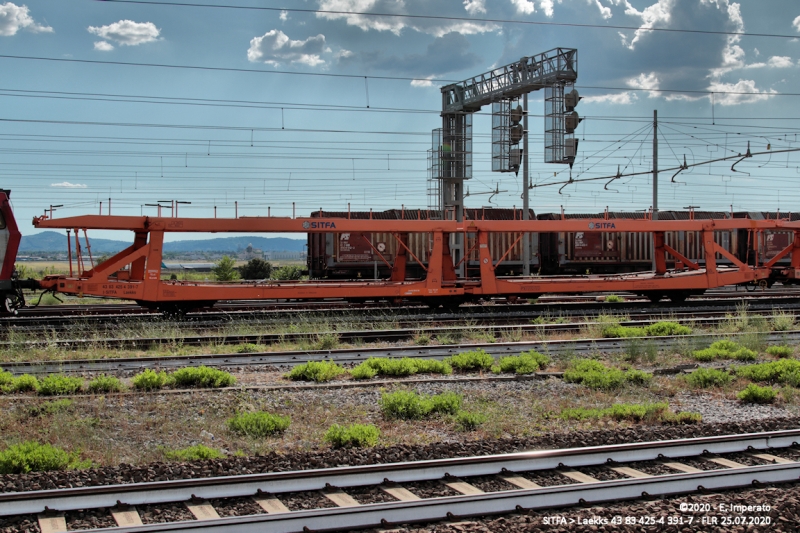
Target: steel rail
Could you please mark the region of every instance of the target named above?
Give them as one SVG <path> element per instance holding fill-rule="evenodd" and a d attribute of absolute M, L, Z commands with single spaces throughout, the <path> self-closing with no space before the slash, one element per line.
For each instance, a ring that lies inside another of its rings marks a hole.
<path fill-rule="evenodd" d="M 369 329 L 337 331 L 317 331 L 317 333 L 335 333 L 342 340 L 407 339 L 420 332 L 433 333 L 457 332 L 468 329 L 487 329 L 510 327 L 523 331 L 532 332 L 541 330 L 574 331 L 586 326 L 587 322 L 535 323 L 528 317 L 517 314 L 487 312 L 468 316 L 456 315 L 441 316 L 433 315 L 366 316 L 355 319 L 360 323 L 378 325 L 389 323 L 395 325 L 396 329 L 383 329 L 374 326 Z M 50 338 L 40 341 L 14 341 L 15 345 L 26 343 L 30 346 L 63 342 L 78 346 L 82 343 L 99 342 L 98 333 L 113 333 L 113 329 L 121 325 L 115 320 L 99 324 L 78 322 L 73 320 L 56 325 L 37 321 L 27 325 L 16 324 L 5 333 L 32 335 L 43 333 L 49 336 L 63 332 L 78 334 L 83 330 L 91 328 L 92 339 L 68 339 L 58 340 Z M 188 343 L 201 344 L 205 341 L 219 343 L 228 337 L 211 336 L 208 332 L 232 327 L 269 327 L 274 329 L 281 325 L 293 325 L 292 319 L 280 319 L 267 321 L 254 319 L 231 321 L 182 321 L 171 324 L 174 328 L 184 328 L 198 332 L 202 331 L 205 335 L 181 337 L 188 339 Z M 621 325 L 638 326 L 666 319 L 702 325 L 712 324 L 725 320 L 730 313 L 730 308 L 711 311 L 673 311 L 668 315 L 651 309 L 636 315 L 634 320 L 625 321 Z M 305 340 L 310 333 L 297 332 L 249 334 L 251 338 L 240 342 L 267 342 Z M 141 337 L 131 338 L 107 337 L 108 342 L 123 345 L 127 341 L 139 346 L 144 343 L 160 344 L 161 337 Z M 752 310 L 748 309 L 748 313 L 770 319 L 775 315 L 763 315 L 775 310 Z M 311 316 L 307 323 L 319 322 L 324 325 L 331 317 L 323 316 Z M 789 305 L 780 308 L 784 313 L 791 310 L 800 311 L 800 303 L 795 306 Z M 447 325 L 450 323 L 465 323 L 465 326 Z M 173 341 L 175 336 L 170 336 L 168 340 Z M 6 341 L 0 341 L 2 347 Z"/>
<path fill-rule="evenodd" d="M 293 471 L 115 485 L 4 493 L 0 493 L 0 517 L 43 512 L 47 510 L 63 511 L 114 507 L 119 504 L 136 505 L 251 496 L 263 493 L 272 494 L 379 485 L 389 481 L 397 483 L 548 470 L 564 467 L 572 468 L 655 460 L 795 447 L 800 439 L 800 429 L 779 431 L 566 449 L 530 451 L 509 454 Z M 442 497 L 407 503 L 372 504 L 346 509 L 299 511 L 276 515 L 207 521 L 195 523 L 158 524 L 160 528 L 182 530 L 192 527 L 206 528 L 258 523 L 282 525 L 268 531 L 299 531 L 306 527 L 314 530 L 347 527 L 365 527 L 386 521 L 395 522 L 443 519 L 447 512 L 459 515 L 480 515 L 514 510 L 517 506 L 535 508 L 571 505 L 583 499 L 592 502 L 641 497 L 643 493 L 670 494 L 697 490 L 698 484 L 710 490 L 749 485 L 756 481 L 763 483 L 797 481 L 800 476 L 800 462 L 792 462 L 729 469 L 690 474 L 670 474 L 632 480 L 603 481 L 578 485 L 506 491 L 475 496 Z M 346 520 L 342 523 L 320 522 L 316 519 Z M 154 526 L 145 526 L 130 531 L 152 531 Z M 427 514 L 427 510 L 436 509 L 435 514 Z M 249 531 L 243 528 L 229 531 Z"/>
<path fill-rule="evenodd" d="M 385 329 L 377 328 L 353 331 L 320 330 L 314 333 L 306 332 L 236 334 L 220 334 L 216 335 L 202 334 L 170 335 L 162 337 L 97 337 L 93 328 L 91 338 L 71 339 L 59 339 L 48 336 L 59 331 L 48 328 L 36 329 L 13 329 L 15 333 L 31 335 L 40 332 L 48 334 L 40 340 L 28 340 L 0 341 L 0 348 L 34 348 L 42 346 L 56 346 L 68 349 L 76 349 L 101 343 L 108 348 L 133 348 L 138 349 L 172 343 L 179 341 L 185 345 L 201 346 L 206 344 L 225 345 L 256 343 L 294 342 L 308 340 L 311 335 L 333 334 L 343 341 L 397 341 L 409 339 L 420 333 L 439 334 L 458 334 L 469 331 L 481 331 L 492 332 L 497 328 L 511 330 L 521 333 L 545 333 L 553 331 L 579 331 L 590 323 L 586 322 L 576 322 L 552 324 L 518 324 L 526 318 L 492 314 L 470 317 L 480 323 L 458 326 L 429 326 L 419 325 L 419 317 L 412 327 Z M 716 312 L 691 312 L 689 317 L 672 316 L 680 322 L 696 325 L 711 325 L 728 319 Z M 637 316 L 637 320 L 622 322 L 627 326 L 642 326 L 665 318 L 663 314 L 653 313 L 643 313 Z M 232 324 L 216 324 L 211 326 L 200 324 L 186 324 L 194 330 L 224 329 Z M 444 320 L 432 318 L 432 322 L 439 324 L 450 321 L 459 321 L 458 317 L 449 317 Z M 255 327 L 265 325 L 260 323 L 239 323 L 238 326 L 249 325 Z M 65 328 L 69 333 L 80 334 L 72 328 Z M 395 319 L 395 323 L 406 324 L 404 320 Z M 784 306 L 783 311 L 795 308 Z M 773 316 L 758 315 L 767 319 Z"/>
<path fill-rule="evenodd" d="M 422 347 L 418 346 L 364 348 L 352 349 L 216 354 L 204 354 L 188 356 L 170 356 L 44 361 L 19 361 L 0 363 L 0 368 L 15 375 L 28 374 L 134 371 L 149 368 L 167 369 L 200 366 L 226 367 L 267 365 L 272 366 L 292 366 L 312 361 L 331 360 L 341 364 L 359 363 L 371 357 L 402 358 L 400 357 L 443 359 L 464 351 L 481 349 L 494 356 L 514 355 L 525 351 L 532 350 L 552 355 L 561 353 L 580 354 L 598 352 L 616 352 L 624 350 L 632 341 L 658 342 L 660 349 L 670 348 L 687 339 L 713 339 L 721 336 L 713 334 L 701 334 L 672 337 L 642 337 L 564 340 L 461 344 Z M 777 343 L 800 341 L 800 330 L 770 333 L 765 337 L 766 342 Z M 736 338 L 747 333 L 725 333 L 724 338 Z"/>
<path fill-rule="evenodd" d="M 597 295 L 564 297 L 546 296 L 538 298 L 536 303 L 508 303 L 504 300 L 492 303 L 495 309 L 507 309 L 512 312 L 530 312 L 559 310 L 589 313 L 593 311 L 600 312 L 610 309 L 617 310 L 629 310 L 646 308 L 670 310 L 689 309 L 705 306 L 732 306 L 731 300 L 745 301 L 753 305 L 777 305 L 800 302 L 800 290 L 767 292 L 727 291 L 695 297 L 681 303 L 663 302 L 655 304 L 634 295 L 624 295 L 626 302 L 605 303 L 597 300 Z M 244 301 L 236 303 L 217 303 L 214 308 L 200 309 L 189 313 L 187 317 L 227 317 L 239 315 L 279 313 L 306 313 L 310 311 L 325 312 L 357 311 L 374 312 L 379 310 L 393 312 L 397 311 L 398 307 L 377 303 L 371 305 L 367 303 L 349 304 L 343 301 L 328 302 L 271 302 L 265 305 Z M 17 316 L 0 317 L 0 324 L 11 324 L 19 321 L 52 318 L 113 318 L 162 319 L 162 314 L 133 305 L 120 307 L 112 303 L 80 306 L 56 306 L 36 308 L 23 308 Z M 464 305 L 458 308 L 458 314 L 468 314 L 486 309 L 486 305 Z M 423 313 L 434 313 L 425 305 L 404 305 L 400 309 L 406 312 L 417 310 Z"/>

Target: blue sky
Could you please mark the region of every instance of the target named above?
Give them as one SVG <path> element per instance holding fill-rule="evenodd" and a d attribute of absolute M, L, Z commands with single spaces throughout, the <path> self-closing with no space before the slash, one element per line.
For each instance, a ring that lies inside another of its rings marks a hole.
<path fill-rule="evenodd" d="M 181 216 L 233 216 L 236 201 L 240 215 L 290 215 L 294 201 L 298 216 L 317 209 L 354 210 L 427 207 L 427 157 L 432 129 L 440 126 L 441 86 L 556 47 L 578 48 L 579 60 L 577 87 L 584 99 L 577 109 L 585 121 L 579 126 L 580 152 L 571 174 L 575 180 L 650 170 L 652 163 L 652 113 L 658 109 L 660 169 L 744 153 L 749 140 L 753 152 L 799 148 L 800 4 L 791 0 L 746 1 L 716 0 L 311 0 L 279 3 L 238 0 L 225 6 L 271 8 L 258 10 L 186 5 L 78 0 L 17 0 L 0 4 L 0 186 L 13 190 L 12 200 L 24 234 L 35 232 L 27 221 L 50 205 L 63 204 L 56 216 L 96 213 L 111 200 L 113 214 L 156 214 L 156 208 L 143 205 L 178 199 Z M 747 159 L 731 171 L 731 161 L 696 167 L 671 180 L 672 172 L 660 174 L 660 209 L 678 209 L 692 204 L 708 210 L 799 210 L 800 155 L 781 153 Z M 604 180 L 532 189 L 531 206 L 538 212 L 647 209 L 651 204 L 650 176 L 617 179 L 604 190 Z M 489 107 L 474 117 L 474 177 L 468 184 L 467 207 L 521 205 L 521 175 L 491 172 Z M 542 93 L 530 94 L 531 180 L 540 185 L 570 178 L 567 166 L 543 164 Z"/>

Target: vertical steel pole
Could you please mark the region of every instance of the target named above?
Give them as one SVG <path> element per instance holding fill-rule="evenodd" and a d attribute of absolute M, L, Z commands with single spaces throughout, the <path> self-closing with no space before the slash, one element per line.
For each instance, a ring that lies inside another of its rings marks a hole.
<path fill-rule="evenodd" d="M 657 110 L 654 110 L 653 131 L 653 177 L 652 220 L 658 220 L 658 152 L 657 129 Z M 654 273 L 656 269 L 655 244 L 655 239 L 651 236 L 653 240 L 653 247 L 652 266 Z"/>
<path fill-rule="evenodd" d="M 523 143 L 523 215 L 522 219 L 526 221 L 529 220 L 529 175 L 528 152 L 528 94 L 525 93 L 523 99 L 523 128 L 524 132 Z M 525 277 L 530 275 L 530 233 L 525 232 L 523 236 L 522 258 L 523 268 L 522 273 Z"/>

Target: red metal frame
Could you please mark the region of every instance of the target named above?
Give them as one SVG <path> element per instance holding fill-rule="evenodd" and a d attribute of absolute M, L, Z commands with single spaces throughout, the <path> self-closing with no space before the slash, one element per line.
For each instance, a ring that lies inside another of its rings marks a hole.
<path fill-rule="evenodd" d="M 0 272 L 0 280 L 10 280 L 14 270 L 18 250 L 21 240 L 21 234 L 17 225 L 10 203 L 8 191 L 0 190 L 0 212 L 2 212 L 8 234 L 8 241 L 6 247 L 6 252 Z"/>
<path fill-rule="evenodd" d="M 720 286 L 752 283 L 762 280 L 800 279 L 800 221 L 739 219 L 665 221 L 639 220 L 500 220 L 360 220 L 345 218 L 292 218 L 258 217 L 218 219 L 104 216 L 88 215 L 61 219 L 35 218 L 34 225 L 39 228 L 85 230 L 93 229 L 133 231 L 135 237 L 132 245 L 89 270 L 74 276 L 50 276 L 41 281 L 42 288 L 54 288 L 60 292 L 137 300 L 152 303 L 205 302 L 236 299 L 402 298 L 503 296 L 604 291 L 660 292 L 699 291 Z M 346 282 L 318 281 L 213 283 L 161 280 L 162 243 L 166 232 L 345 233 L 391 232 L 400 243 L 390 279 Z M 649 232 L 654 234 L 656 271 L 610 276 L 497 277 L 489 243 L 489 234 L 495 232 Z M 747 265 L 714 242 L 714 231 L 727 230 L 763 231 L 778 229 L 794 231 L 795 237 L 791 245 L 766 264 L 759 266 Z M 480 277 L 457 278 L 449 248 L 449 236 L 458 232 L 475 234 L 479 249 Z M 407 238 L 412 233 L 432 234 L 432 247 L 424 280 L 406 280 Z M 670 231 L 701 231 L 705 253 L 705 266 L 696 264 L 665 244 L 664 233 Z M 690 269 L 667 271 L 667 253 Z M 791 267 L 777 268 L 777 260 L 791 254 Z M 732 261 L 733 266 L 718 267 L 717 253 Z"/>

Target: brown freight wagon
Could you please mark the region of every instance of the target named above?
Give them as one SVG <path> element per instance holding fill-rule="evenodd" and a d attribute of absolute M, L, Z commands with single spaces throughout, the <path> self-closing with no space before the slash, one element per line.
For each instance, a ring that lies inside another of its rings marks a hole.
<path fill-rule="evenodd" d="M 380 279 L 390 276 L 390 268 L 386 263 L 391 264 L 397 253 L 397 240 L 392 234 L 372 232 L 368 233 L 309 233 L 308 238 L 308 263 L 309 277 L 313 279 Z M 519 275 L 522 271 L 522 240 L 519 232 L 491 233 L 489 245 L 494 261 L 498 260 L 511 248 L 497 269 L 498 275 Z M 312 217 L 386 220 L 417 219 L 427 220 L 441 218 L 438 211 L 394 209 L 380 212 L 341 212 L 319 211 L 311 213 Z M 431 246 L 430 235 L 426 233 L 410 233 L 408 239 L 407 278 L 424 278 L 424 270 L 419 264 L 427 264 Z M 497 209 L 480 208 L 465 210 L 465 220 L 521 220 L 523 212 L 518 209 Z M 479 273 L 478 250 L 472 235 L 465 244 L 467 275 Z M 531 233 L 531 270 L 535 272 L 539 268 L 538 247 L 538 234 Z M 534 219 L 536 215 L 530 210 L 529 218 Z"/>
<path fill-rule="evenodd" d="M 616 232 L 612 230 L 602 232 L 564 232 L 540 234 L 540 246 L 542 274 L 597 274 L 624 273 L 651 270 L 653 249 L 652 234 L 644 233 Z M 672 231 L 665 233 L 666 243 L 692 261 L 704 264 L 702 244 L 699 232 Z M 594 214 L 565 214 L 562 219 L 608 220 L 612 225 L 615 220 L 647 219 L 650 213 L 607 212 Z M 732 218 L 729 212 L 701 212 L 661 211 L 658 220 L 719 219 Z M 715 241 L 728 251 L 734 253 L 738 251 L 738 235 L 731 231 L 715 231 Z M 562 214 L 540 214 L 538 220 L 561 220 Z M 675 264 L 674 259 L 668 256 L 668 265 L 671 269 Z M 721 264 L 729 261 L 718 254 L 718 259 Z"/>

